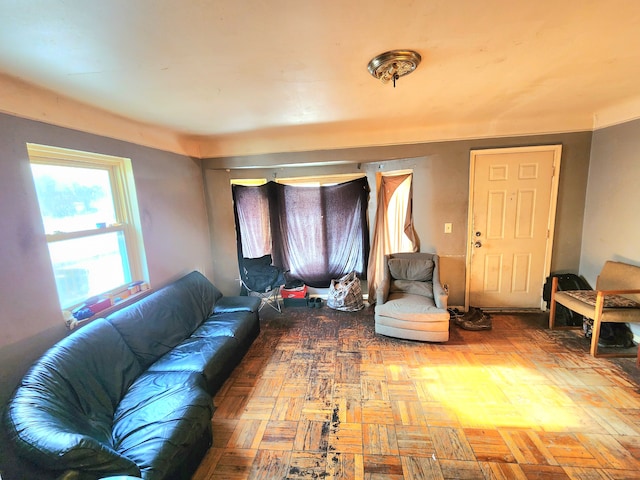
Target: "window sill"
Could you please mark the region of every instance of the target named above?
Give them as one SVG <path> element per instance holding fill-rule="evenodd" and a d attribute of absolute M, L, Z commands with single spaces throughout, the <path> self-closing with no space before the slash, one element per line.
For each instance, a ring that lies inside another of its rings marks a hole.
<path fill-rule="evenodd" d="M 98 318 L 103 318 L 120 309 L 129 305 L 130 305 L 143 298 L 152 292 L 151 288 L 146 289 L 132 294 L 122 299 L 117 301 L 112 305 L 97 312 L 92 316 L 78 320 L 74 318 L 65 319 L 66 327 L 71 331 L 88 323 Z"/>

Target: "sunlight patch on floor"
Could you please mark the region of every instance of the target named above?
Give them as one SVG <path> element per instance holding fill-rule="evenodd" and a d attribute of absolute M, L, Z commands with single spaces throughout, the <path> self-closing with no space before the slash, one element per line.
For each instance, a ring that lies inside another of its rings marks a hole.
<path fill-rule="evenodd" d="M 479 428 L 488 427 L 530 428 L 551 431 L 570 431 L 578 427 L 584 428 L 585 416 L 583 411 L 565 394 L 563 390 L 546 379 L 546 383 L 531 383 L 535 379 L 542 382 L 539 372 L 528 368 L 516 366 L 445 366 L 440 365 L 421 367 L 419 384 L 423 402 L 440 403 L 456 415 L 462 427 Z"/>

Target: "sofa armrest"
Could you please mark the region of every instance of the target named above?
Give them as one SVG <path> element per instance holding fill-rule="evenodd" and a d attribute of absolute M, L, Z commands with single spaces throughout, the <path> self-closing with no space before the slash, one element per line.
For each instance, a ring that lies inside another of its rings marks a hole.
<path fill-rule="evenodd" d="M 5 429 L 19 455 L 43 469 L 60 471 L 65 470 L 74 475 L 79 472 L 92 473 L 100 477 L 116 473 L 140 476 L 140 469 L 132 460 L 114 450 L 112 446 L 80 430 L 91 430 L 79 415 L 71 409 L 67 411 L 56 402 L 49 402 L 37 392 L 28 391 L 21 386 L 6 409 L 3 420 Z"/>
<path fill-rule="evenodd" d="M 248 296 L 224 296 L 215 303 L 212 314 L 240 312 L 248 312 L 257 313 L 261 303 L 260 297 Z"/>

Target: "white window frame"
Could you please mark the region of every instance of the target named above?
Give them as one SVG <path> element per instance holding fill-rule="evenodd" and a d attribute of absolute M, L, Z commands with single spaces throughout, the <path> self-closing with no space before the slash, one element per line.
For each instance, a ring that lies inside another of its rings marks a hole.
<path fill-rule="evenodd" d="M 28 143 L 26 144 L 31 164 L 38 164 L 107 170 L 109 175 L 116 219 L 115 223 L 104 227 L 72 232 L 45 232 L 47 244 L 59 241 L 91 237 L 111 232 L 122 232 L 125 240 L 127 258 L 132 281 L 144 281 L 148 283 L 148 273 L 145 256 L 131 160 L 127 158 L 74 150 L 57 147 Z M 122 292 L 127 289 L 128 283 L 101 294 L 107 295 Z M 83 303 L 65 308 L 70 310 Z"/>

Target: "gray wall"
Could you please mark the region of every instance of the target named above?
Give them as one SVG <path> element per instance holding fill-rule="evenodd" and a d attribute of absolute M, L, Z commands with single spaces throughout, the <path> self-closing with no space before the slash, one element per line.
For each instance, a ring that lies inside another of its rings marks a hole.
<path fill-rule="evenodd" d="M 467 208 L 468 204 L 470 151 L 476 149 L 549 144 L 563 145 L 557 215 L 551 271 L 579 271 L 582 226 L 592 132 L 578 133 L 405 145 L 385 147 L 372 147 L 330 151 L 320 151 L 208 159 L 203 160 L 208 206 L 211 222 L 211 236 L 216 275 L 216 283 L 226 294 L 238 291 L 238 277 L 233 210 L 229 180 L 233 178 L 262 178 L 287 177 L 364 172 L 368 176 L 371 189 L 368 218 L 373 219 L 376 207 L 375 172 L 408 169 L 414 169 L 414 220 L 422 251 L 435 252 L 441 256 L 442 280 L 450 285 L 450 305 L 464 305 Z M 444 235 L 444 222 L 453 223 L 453 233 Z M 322 162 L 333 162 L 325 165 L 317 165 Z"/>
<path fill-rule="evenodd" d="M 593 136 L 582 240 L 582 252 L 580 264 L 580 273 L 595 287 L 596 278 L 606 260 L 611 260 L 640 265 L 640 222 L 638 213 L 640 209 L 640 120 L 595 131 Z"/>
<path fill-rule="evenodd" d="M 0 406 L 4 403 L 30 364 L 50 346 L 67 334 L 58 303 L 55 284 L 31 174 L 26 144 L 30 142 L 131 158 L 134 174 L 151 286 L 158 287 L 196 268 L 211 278 L 212 266 L 201 166 L 199 160 L 37 122 L 0 114 L 0 231 L 2 235 L 0 246 L 0 388 Z"/>

